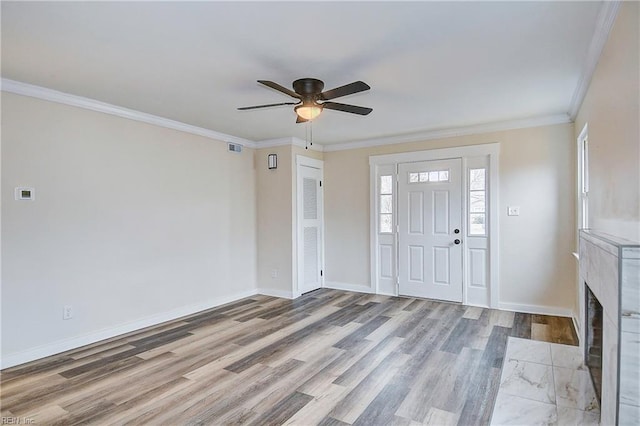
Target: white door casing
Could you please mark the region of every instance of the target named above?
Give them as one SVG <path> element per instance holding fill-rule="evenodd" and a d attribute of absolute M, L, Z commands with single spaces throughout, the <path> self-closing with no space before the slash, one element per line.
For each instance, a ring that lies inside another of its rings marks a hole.
<path fill-rule="evenodd" d="M 463 270 L 462 251 L 463 236 L 462 231 L 462 185 L 461 181 L 462 159 L 450 159 L 398 164 L 398 228 L 399 294 L 420 297 L 458 302 L 462 302 L 462 274 Z"/>
<path fill-rule="evenodd" d="M 322 175 L 322 162 L 299 156 L 297 163 L 297 274 L 297 295 L 305 293 L 322 287 L 323 277 L 323 204 Z"/>

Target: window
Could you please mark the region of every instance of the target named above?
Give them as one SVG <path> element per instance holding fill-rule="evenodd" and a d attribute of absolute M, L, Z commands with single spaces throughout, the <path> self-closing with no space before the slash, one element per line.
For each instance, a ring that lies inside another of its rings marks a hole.
<path fill-rule="evenodd" d="M 432 182 L 430 183 L 439 182 L 449 182 L 449 170 L 442 170 L 440 171 L 418 172 L 408 172 L 409 183 L 419 183 Z"/>
<path fill-rule="evenodd" d="M 578 199 L 579 211 L 579 221 L 578 223 L 579 229 L 588 229 L 588 207 L 589 185 L 588 162 L 588 141 L 587 128 L 586 124 L 578 139 L 579 161 L 578 173 L 579 187 Z"/>
<path fill-rule="evenodd" d="M 469 235 L 476 236 L 486 235 L 486 168 L 478 168 L 476 169 L 469 169 Z"/>
<path fill-rule="evenodd" d="M 393 176 L 389 175 L 384 175 L 380 176 L 379 205 L 379 233 L 393 233 Z"/>

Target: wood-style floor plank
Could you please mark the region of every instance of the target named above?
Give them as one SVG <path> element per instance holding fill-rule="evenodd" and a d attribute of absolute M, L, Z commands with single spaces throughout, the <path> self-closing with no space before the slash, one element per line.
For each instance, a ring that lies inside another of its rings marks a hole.
<path fill-rule="evenodd" d="M 501 311 L 421 299 L 363 294 L 321 289 L 293 300 L 256 296 L 44 359 L 1 371 L 1 416 L 30 418 L 40 424 L 146 425 L 150 424 L 323 425 L 368 425 L 487 424 L 492 416 L 508 335 L 578 345 L 571 319 Z"/>

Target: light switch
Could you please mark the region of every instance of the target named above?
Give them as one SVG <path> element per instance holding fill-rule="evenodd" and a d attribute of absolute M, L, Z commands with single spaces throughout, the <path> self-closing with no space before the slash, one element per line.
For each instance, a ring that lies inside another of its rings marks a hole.
<path fill-rule="evenodd" d="M 16 187 L 15 190 L 15 199 L 18 200 L 34 200 L 35 198 L 35 190 L 34 188 L 24 187 Z"/>
<path fill-rule="evenodd" d="M 518 206 L 508 206 L 508 216 L 519 216 L 520 212 L 520 207 Z"/>

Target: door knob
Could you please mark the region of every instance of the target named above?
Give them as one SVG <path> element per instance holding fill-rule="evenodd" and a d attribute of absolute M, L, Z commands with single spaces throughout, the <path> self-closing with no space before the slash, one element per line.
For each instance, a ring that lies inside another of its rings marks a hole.
<path fill-rule="evenodd" d="M 461 240 L 459 239 L 455 239 L 454 242 L 457 246 L 458 245 L 461 243 Z"/>
<path fill-rule="evenodd" d="M 458 229 L 454 229 L 454 233 L 457 234 L 461 233 L 460 232 L 460 230 Z"/>

